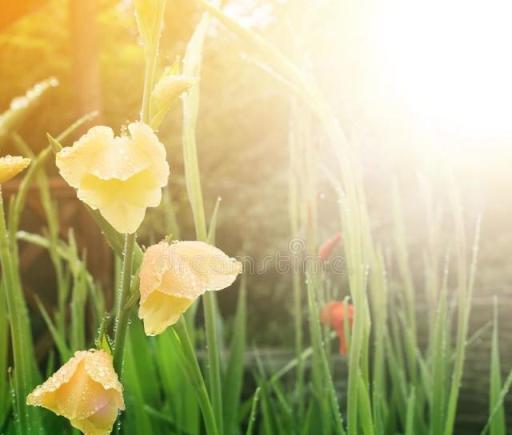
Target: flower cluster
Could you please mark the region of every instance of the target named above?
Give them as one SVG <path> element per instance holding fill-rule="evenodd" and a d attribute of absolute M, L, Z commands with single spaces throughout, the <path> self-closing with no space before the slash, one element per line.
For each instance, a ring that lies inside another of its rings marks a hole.
<path fill-rule="evenodd" d="M 56 163 L 61 175 L 77 192 L 78 198 L 102 215 L 118 233 L 134 234 L 142 223 L 147 208 L 158 206 L 161 201 L 162 189 L 168 182 L 169 172 L 165 148 L 151 128 L 142 122 L 128 124 L 128 135 L 116 136 L 109 127 L 94 127 L 70 147 L 60 150 L 56 157 Z M 207 243 L 195 241 L 183 241 L 170 244 L 164 241 L 148 248 L 144 254 L 140 272 L 140 296 L 139 317 L 143 320 L 146 335 L 156 335 L 175 323 L 198 297 L 209 290 L 221 290 L 232 284 L 241 270 L 241 264 Z M 110 433 L 120 410 L 124 410 L 123 389 L 114 368 L 111 355 L 102 349 L 78 352 L 51 377 L 27 396 L 27 404 L 46 408 L 69 419 L 73 426 L 88 435 L 102 435 Z M 7 181 L 27 166 L 30 160 L 19 157 L 6 157 L 0 160 L 0 183 Z"/>

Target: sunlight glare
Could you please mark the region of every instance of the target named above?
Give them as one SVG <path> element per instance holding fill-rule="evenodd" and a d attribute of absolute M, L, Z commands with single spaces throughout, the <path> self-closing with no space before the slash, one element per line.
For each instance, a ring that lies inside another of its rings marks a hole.
<path fill-rule="evenodd" d="M 401 99 L 419 123 L 443 135 L 462 137 L 467 146 L 504 146 L 512 137 L 512 58 L 510 53 L 512 5 L 510 1 L 495 0 L 485 1 L 435 0 L 428 2 L 395 0 L 381 3 L 370 27 L 374 46 L 377 50 L 379 74 L 391 88 L 390 92 Z"/>

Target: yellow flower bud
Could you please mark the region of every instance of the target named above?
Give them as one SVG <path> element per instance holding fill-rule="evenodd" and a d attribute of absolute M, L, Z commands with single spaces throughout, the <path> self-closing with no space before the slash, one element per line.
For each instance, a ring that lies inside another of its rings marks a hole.
<path fill-rule="evenodd" d="M 178 99 L 181 94 L 186 91 L 195 83 L 194 79 L 186 76 L 174 73 L 171 68 L 167 68 L 164 72 L 152 91 L 150 103 L 151 105 L 151 126 L 156 129 L 158 128 L 174 102 Z"/>
<path fill-rule="evenodd" d="M 59 84 L 58 80 L 54 78 L 50 78 L 36 84 L 23 95 L 15 98 L 11 101 L 9 109 L 0 115 L 0 138 L 15 130 L 26 118 L 39 103 L 48 90 L 55 87 Z"/>
<path fill-rule="evenodd" d="M 241 263 L 234 259 L 229 257 L 217 248 L 206 243 L 197 241 L 176 242 L 171 244 L 163 241 L 148 248 L 144 255 L 140 271 L 140 290 L 141 296 L 138 316 L 144 321 L 146 335 L 155 335 L 161 333 L 168 327 L 177 322 L 179 318 L 199 296 L 208 290 L 221 290 L 232 284 L 242 269 Z"/>
<path fill-rule="evenodd" d="M 167 183 L 169 172 L 165 148 L 149 126 L 141 122 L 135 122 L 128 126 L 129 136 L 115 137 L 111 128 L 102 126 L 92 128 L 70 147 L 64 148 L 57 154 L 56 163 L 60 173 L 67 183 L 77 190 L 78 198 L 94 209 L 98 209 L 104 218 L 120 233 L 134 233 L 143 221 L 147 207 L 157 207 L 161 200 L 161 190 Z"/>
<path fill-rule="evenodd" d="M 27 168 L 31 161 L 30 159 L 19 156 L 12 156 L 8 155 L 0 158 L 0 185 L 8 181 L 13 178 L 21 172 L 26 168 Z"/>
<path fill-rule="evenodd" d="M 101 350 L 90 350 L 88 351 L 79 351 L 50 378 L 27 396 L 27 404 L 46 408 L 57 414 L 69 419 L 72 426 L 80 430 L 86 435 L 105 435 L 110 433 L 119 411 L 125 409 L 122 393 L 123 389 L 113 368 L 112 356 Z"/>

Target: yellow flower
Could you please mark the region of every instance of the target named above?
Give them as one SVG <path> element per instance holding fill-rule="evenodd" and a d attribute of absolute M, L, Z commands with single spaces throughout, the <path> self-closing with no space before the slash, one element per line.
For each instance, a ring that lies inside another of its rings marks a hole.
<path fill-rule="evenodd" d="M 57 155 L 56 163 L 63 178 L 77 190 L 78 197 L 93 209 L 98 209 L 104 218 L 120 233 L 134 233 L 138 228 L 144 219 L 146 208 L 158 206 L 161 200 L 161 188 L 167 184 L 169 172 L 165 148 L 148 125 L 136 121 L 128 126 L 129 136 L 115 137 L 111 128 L 100 126 L 92 128 L 70 147 L 62 149 Z"/>
<path fill-rule="evenodd" d="M 144 255 L 140 272 L 140 288 L 141 298 L 138 316 L 144 321 L 146 335 L 155 335 L 161 333 L 169 326 L 177 322 L 179 318 L 197 298 L 207 290 L 221 290 L 232 284 L 241 270 L 241 263 L 234 259 L 229 257 L 217 248 L 206 243 L 197 241 L 176 242 L 171 244 L 163 241 L 148 248 Z"/>
<path fill-rule="evenodd" d="M 8 181 L 17 175 L 26 168 L 27 168 L 31 161 L 30 159 L 19 156 L 12 156 L 8 155 L 0 158 L 0 185 Z"/>
<path fill-rule="evenodd" d="M 125 409 L 122 393 L 123 389 L 113 368 L 112 356 L 101 350 L 90 350 L 88 351 L 79 351 L 50 378 L 27 396 L 27 404 L 46 408 L 69 419 L 72 426 L 80 430 L 87 435 L 104 435 L 110 433 L 119 411 Z"/>

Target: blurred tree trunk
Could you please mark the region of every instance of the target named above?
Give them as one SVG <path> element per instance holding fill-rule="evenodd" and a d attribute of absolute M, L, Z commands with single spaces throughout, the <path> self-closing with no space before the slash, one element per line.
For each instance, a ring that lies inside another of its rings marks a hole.
<path fill-rule="evenodd" d="M 96 0 L 69 0 L 70 33 L 71 37 L 72 77 L 75 96 L 75 108 L 77 117 L 92 111 L 98 111 L 101 118 L 102 106 L 102 101 L 97 37 L 96 16 Z M 98 122 L 97 118 L 94 122 Z"/>
<path fill-rule="evenodd" d="M 94 125 L 101 123 L 102 119 L 102 100 L 96 19 L 97 13 L 96 0 L 69 0 L 70 33 L 71 37 L 72 84 L 74 92 L 76 117 L 95 111 L 99 113 L 97 117 L 93 119 L 89 125 L 84 125 L 82 132 Z M 87 262 L 93 274 L 107 289 L 111 284 L 112 261 L 110 251 L 99 230 L 91 220 L 84 208 L 80 206 L 80 215 L 76 220 L 79 232 L 85 239 L 85 247 L 88 253 Z"/>

